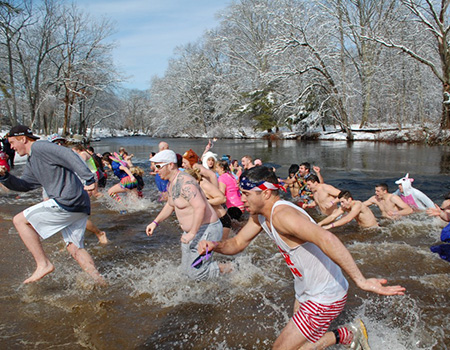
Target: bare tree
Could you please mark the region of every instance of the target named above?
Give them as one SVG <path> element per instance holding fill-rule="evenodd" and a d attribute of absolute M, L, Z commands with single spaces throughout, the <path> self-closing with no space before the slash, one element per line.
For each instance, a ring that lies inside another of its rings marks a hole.
<path fill-rule="evenodd" d="M 418 24 L 418 30 L 424 30 L 429 35 L 429 39 L 422 45 L 415 46 L 408 42 L 399 42 L 391 37 L 384 38 L 375 36 L 367 36 L 366 39 L 373 40 L 387 47 L 399 50 L 405 53 L 422 64 L 427 66 L 438 79 L 441 83 L 442 89 L 442 111 L 440 121 L 440 129 L 450 129 L 450 66 L 449 33 L 450 29 L 448 12 L 450 0 L 435 1 L 429 0 L 401 0 L 402 5 L 409 10 L 409 14 L 403 18 L 405 22 L 412 19 Z M 436 50 L 433 50 L 431 46 L 433 41 Z M 432 55 L 435 51 L 438 55 Z M 394 36 L 397 32 L 393 31 Z"/>
<path fill-rule="evenodd" d="M 7 109 L 9 119 L 11 124 L 14 125 L 18 123 L 18 95 L 16 87 L 17 74 L 16 63 L 17 56 L 16 48 L 21 39 L 22 32 L 26 26 L 30 25 L 31 17 L 31 5 L 29 1 L 23 2 L 19 1 L 15 2 L 2 2 L 0 8 L 0 33 L 1 37 L 0 44 L 1 46 L 0 59 L 5 63 L 1 65 L 2 76 L 6 77 L 1 79 L 1 91 L 3 95 L 4 103 Z"/>
<path fill-rule="evenodd" d="M 352 140 L 353 136 L 344 96 L 340 82 L 340 75 L 335 63 L 339 61 L 339 47 L 335 30 L 328 20 L 313 5 L 309 6 L 295 1 L 280 1 L 279 10 L 271 15 L 277 18 L 277 35 L 272 44 L 271 50 L 274 55 L 289 57 L 283 61 L 288 62 L 288 66 L 280 66 L 275 76 L 280 77 L 300 78 L 308 82 L 300 96 L 304 98 L 313 94 L 318 101 L 322 114 L 329 113 L 347 134 L 347 139 Z"/>

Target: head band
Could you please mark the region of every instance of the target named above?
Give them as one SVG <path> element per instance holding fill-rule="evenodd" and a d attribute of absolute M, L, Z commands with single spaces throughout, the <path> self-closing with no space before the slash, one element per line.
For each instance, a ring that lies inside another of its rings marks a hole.
<path fill-rule="evenodd" d="M 266 181 L 262 181 L 257 183 L 253 182 L 246 177 L 244 175 L 240 181 L 240 187 L 244 190 L 248 190 L 263 191 L 267 189 L 274 190 L 282 189 L 285 193 L 287 191 L 286 190 L 282 185 L 278 184 L 274 184 Z"/>

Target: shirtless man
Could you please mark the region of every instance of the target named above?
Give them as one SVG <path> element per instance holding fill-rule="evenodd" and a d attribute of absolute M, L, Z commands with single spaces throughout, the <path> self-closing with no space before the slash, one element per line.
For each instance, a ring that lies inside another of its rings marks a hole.
<path fill-rule="evenodd" d="M 345 190 L 340 192 L 338 196 L 341 206 L 335 210 L 332 214 L 318 223 L 322 227 L 327 230 L 336 227 L 342 226 L 350 222 L 355 219 L 359 226 L 363 228 L 374 228 L 379 226 L 374 215 L 370 209 L 360 201 L 354 200 L 352 194 L 348 191 Z M 337 220 L 335 220 L 342 215 L 344 216 Z"/>
<path fill-rule="evenodd" d="M 282 180 L 286 189 L 289 189 L 292 198 L 295 198 L 299 196 L 300 183 L 299 176 L 298 171 L 299 173 L 299 166 L 296 164 L 291 164 L 291 165 L 288 171 L 289 175 L 287 179 L 283 180 Z"/>
<path fill-rule="evenodd" d="M 246 155 L 242 157 L 241 162 L 242 166 L 244 170 L 247 170 L 255 166 L 253 163 L 253 158 L 251 156 L 247 155 Z"/>
<path fill-rule="evenodd" d="M 375 195 L 371 197 L 362 203 L 368 207 L 371 205 L 377 205 L 381 212 L 383 217 L 393 219 L 397 219 L 403 216 L 413 213 L 413 209 L 407 204 L 397 195 L 388 193 L 388 184 L 382 183 L 375 186 Z"/>
<path fill-rule="evenodd" d="M 155 164 L 156 170 L 163 180 L 169 180 L 168 193 L 168 199 L 164 207 L 153 221 L 147 226 L 146 231 L 148 236 L 152 235 L 157 226 L 175 211 L 176 216 L 183 231 L 181 238 L 182 250 L 182 267 L 183 271 L 189 278 L 197 280 L 203 280 L 218 276 L 220 271 L 219 264 L 212 258 L 203 261 L 198 268 L 192 268 L 191 266 L 199 255 L 197 252 L 198 243 L 202 240 L 209 240 L 216 241 L 221 239 L 222 235 L 222 225 L 216 213 L 207 200 L 197 181 L 190 175 L 178 169 L 176 154 L 171 150 L 162 150 L 149 160 Z"/>
<path fill-rule="evenodd" d="M 310 175 L 314 175 L 311 172 L 311 164 L 308 162 L 304 162 L 299 165 L 299 175 L 304 182 L 307 180 Z M 313 170 L 318 178 L 320 183 L 324 183 L 323 176 L 322 178 L 321 172 L 321 168 L 317 166 L 312 166 Z"/>
<path fill-rule="evenodd" d="M 340 190 L 331 185 L 320 183 L 318 177 L 315 175 L 310 175 L 307 180 L 306 184 L 313 194 L 314 202 L 310 204 L 307 204 L 303 207 L 310 208 L 315 207 L 316 205 L 320 208 L 321 213 L 328 216 L 332 214 L 335 209 L 337 209 L 337 203 L 339 202 L 337 198 L 340 192 Z"/>

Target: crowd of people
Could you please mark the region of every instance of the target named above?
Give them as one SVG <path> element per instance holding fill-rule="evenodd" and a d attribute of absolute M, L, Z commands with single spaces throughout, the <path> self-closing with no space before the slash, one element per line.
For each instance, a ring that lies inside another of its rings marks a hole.
<path fill-rule="evenodd" d="M 181 229 L 182 271 L 189 279 L 202 280 L 216 278 L 237 268 L 231 262 L 221 263 L 214 258 L 213 252 L 229 255 L 234 255 L 244 250 L 260 232 L 265 231 L 275 243 L 294 278 L 295 300 L 294 314 L 273 345 L 273 349 L 325 348 L 334 344 L 341 344 L 353 349 L 369 349 L 367 332 L 362 321 L 358 319 L 351 323 L 329 331 L 330 324 L 343 310 L 347 298 L 348 284 L 343 271 L 363 290 L 383 295 L 404 295 L 405 288 L 398 286 L 386 286 L 387 280 L 364 277 L 348 250 L 330 230 L 349 223 L 354 219 L 361 228 L 378 228 L 378 219 L 369 207 L 376 205 L 384 218 L 395 220 L 419 210 L 427 210 L 428 214 L 450 221 L 450 200 L 441 207 L 436 205 L 422 192 L 412 187 L 413 180 L 408 174 L 396 182 L 399 187 L 396 193 L 389 193 L 387 184 L 377 184 L 374 196 L 364 201 L 355 200 L 350 192 L 325 183 L 319 167 L 304 163 L 290 165 L 288 178 L 281 178 L 272 167 L 263 166 L 261 160 L 245 154 L 239 161 L 226 154 L 221 159 L 212 151 L 214 140 L 210 140 L 200 156 L 191 148 L 181 155 L 171 150 L 167 142 L 160 142 L 157 152 L 150 153 L 149 168 L 159 194 L 157 199 L 165 205 L 146 227 L 146 233 L 150 236 L 156 233 L 160 223 L 175 213 Z M 24 283 L 37 282 L 55 269 L 42 247 L 41 240 L 61 231 L 68 251 L 81 267 L 100 285 L 106 285 L 106 281 L 96 268 L 93 260 L 84 247 L 84 234 L 86 229 L 95 233 L 102 244 L 109 243 L 106 234 L 89 219 L 91 199 L 107 194 L 122 207 L 121 214 L 126 214 L 126 207 L 121 197 L 126 195 L 137 201 L 143 196 L 144 170 L 133 164 L 132 157 L 123 147 L 116 152 L 97 154 L 93 148 L 80 145 L 68 146 L 64 138 L 56 134 L 49 136 L 47 140 L 40 140 L 27 126 L 19 125 L 12 128 L 5 138 L 11 149 L 21 156 L 29 155 L 22 177 L 12 174 L 8 156 L 2 157 L 0 151 L 0 183 L 10 190 L 27 191 L 42 187 L 44 200 L 16 215 L 12 221 L 21 238 L 36 261 L 36 270 Z M 320 211 L 322 218 L 317 224 L 308 213 L 313 207 Z"/>

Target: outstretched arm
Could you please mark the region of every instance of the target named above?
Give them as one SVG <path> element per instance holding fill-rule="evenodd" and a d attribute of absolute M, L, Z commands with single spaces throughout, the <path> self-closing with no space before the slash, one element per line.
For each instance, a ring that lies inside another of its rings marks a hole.
<path fill-rule="evenodd" d="M 337 227 L 342 226 L 350 222 L 354 219 L 361 213 L 362 207 L 362 203 L 360 202 L 356 202 L 352 207 L 352 209 L 344 216 L 338 220 L 333 223 L 333 226 L 328 225 L 326 226 L 321 225 L 325 228 L 323 229 L 329 229 L 333 227 Z"/>
<path fill-rule="evenodd" d="M 310 242 L 316 245 L 330 258 L 343 269 L 359 288 L 379 294 L 386 295 L 404 295 L 405 288 L 398 286 L 382 286 L 388 282 L 384 279 L 371 278 L 367 280 L 360 271 L 350 253 L 340 240 L 333 234 L 312 222 L 303 214 L 292 208 L 288 208 L 281 206 L 275 209 L 273 223 L 278 232 L 283 232 L 283 237 L 286 236 L 290 239 L 294 239 L 299 243 L 306 242 Z M 278 215 L 280 207 L 284 207 L 282 215 Z"/>
<path fill-rule="evenodd" d="M 253 215 L 249 219 L 245 226 L 239 231 L 237 235 L 227 240 L 218 242 L 206 241 L 204 240 L 199 242 L 198 249 L 198 254 L 204 254 L 208 248 L 208 252 L 209 251 L 213 250 L 222 254 L 227 255 L 234 255 L 244 250 L 250 243 L 261 231 L 261 227 L 258 220 L 257 216 Z"/>
<path fill-rule="evenodd" d="M 450 220 L 450 213 L 446 210 L 442 210 L 439 206 L 435 204 L 435 208 L 431 208 L 426 210 L 426 213 L 430 216 L 438 216 L 445 221 L 449 222 Z"/>
<path fill-rule="evenodd" d="M 168 217 L 171 215 L 175 208 L 168 203 L 170 202 L 166 202 L 165 206 L 163 208 L 154 220 L 146 228 L 146 233 L 148 236 L 152 235 L 157 226 Z"/>
<path fill-rule="evenodd" d="M 367 200 L 362 203 L 368 207 L 377 203 L 376 202 L 375 196 L 370 197 L 368 200 Z"/>
<path fill-rule="evenodd" d="M 395 204 L 398 208 L 401 208 L 397 211 L 391 212 L 392 211 L 388 212 L 388 216 L 396 217 L 408 215 L 413 213 L 413 209 L 407 204 L 398 196 L 396 195 L 392 195 L 391 198 L 391 202 Z"/>
<path fill-rule="evenodd" d="M 326 225 L 330 224 L 336 220 L 336 218 L 343 214 L 344 212 L 341 208 L 337 208 L 327 217 L 318 223 L 318 225 L 323 227 Z M 334 226 L 336 226 L 335 224 Z"/>

